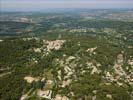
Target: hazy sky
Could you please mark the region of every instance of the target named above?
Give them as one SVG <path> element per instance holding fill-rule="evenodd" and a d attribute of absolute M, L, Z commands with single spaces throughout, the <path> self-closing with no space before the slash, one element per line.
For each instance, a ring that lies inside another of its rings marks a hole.
<path fill-rule="evenodd" d="M 48 8 L 133 8 L 133 0 L 0 0 L 0 8 L 1 10 L 20 11 L 30 11 L 35 10 L 37 11 L 42 10 Z"/>

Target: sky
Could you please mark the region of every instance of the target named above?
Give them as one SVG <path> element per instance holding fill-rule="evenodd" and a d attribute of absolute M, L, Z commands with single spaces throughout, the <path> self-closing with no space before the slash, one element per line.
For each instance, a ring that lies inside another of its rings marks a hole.
<path fill-rule="evenodd" d="M 133 8 L 133 0 L 0 0 L 0 10 L 5 11 L 37 11 L 45 9 L 54 8 L 92 8 L 90 9 L 97 8 L 95 9 L 100 8 L 98 9 L 107 8 Z"/>

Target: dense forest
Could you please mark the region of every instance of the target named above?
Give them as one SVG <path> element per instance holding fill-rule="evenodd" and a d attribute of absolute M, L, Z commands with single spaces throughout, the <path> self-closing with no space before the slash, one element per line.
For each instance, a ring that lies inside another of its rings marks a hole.
<path fill-rule="evenodd" d="M 31 15 L 27 15 L 27 19 L 31 17 L 32 22 L 13 21 L 0 21 L 0 100 L 132 100 L 133 98 L 133 93 L 132 95 L 133 87 L 132 75 L 133 67 L 133 22 L 113 20 L 101 19 L 85 20 L 87 19 L 83 18 L 78 13 L 76 18 L 74 14 L 66 15 L 68 14 L 35 14 Z"/>

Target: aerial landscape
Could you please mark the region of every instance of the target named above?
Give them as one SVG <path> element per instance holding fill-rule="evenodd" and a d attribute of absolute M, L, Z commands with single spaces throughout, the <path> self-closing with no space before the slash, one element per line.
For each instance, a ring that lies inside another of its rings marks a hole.
<path fill-rule="evenodd" d="M 48 1 L 38 0 L 38 2 L 34 0 L 26 0 L 22 1 L 14 0 L 1 0 L 0 3 L 1 7 L 0 8 L 0 100 L 133 100 L 133 2 L 129 0 L 125 1 L 123 0 L 108 0 L 106 3 L 106 0 L 67 0 L 69 1 L 61 0 L 52 0 Z"/>

